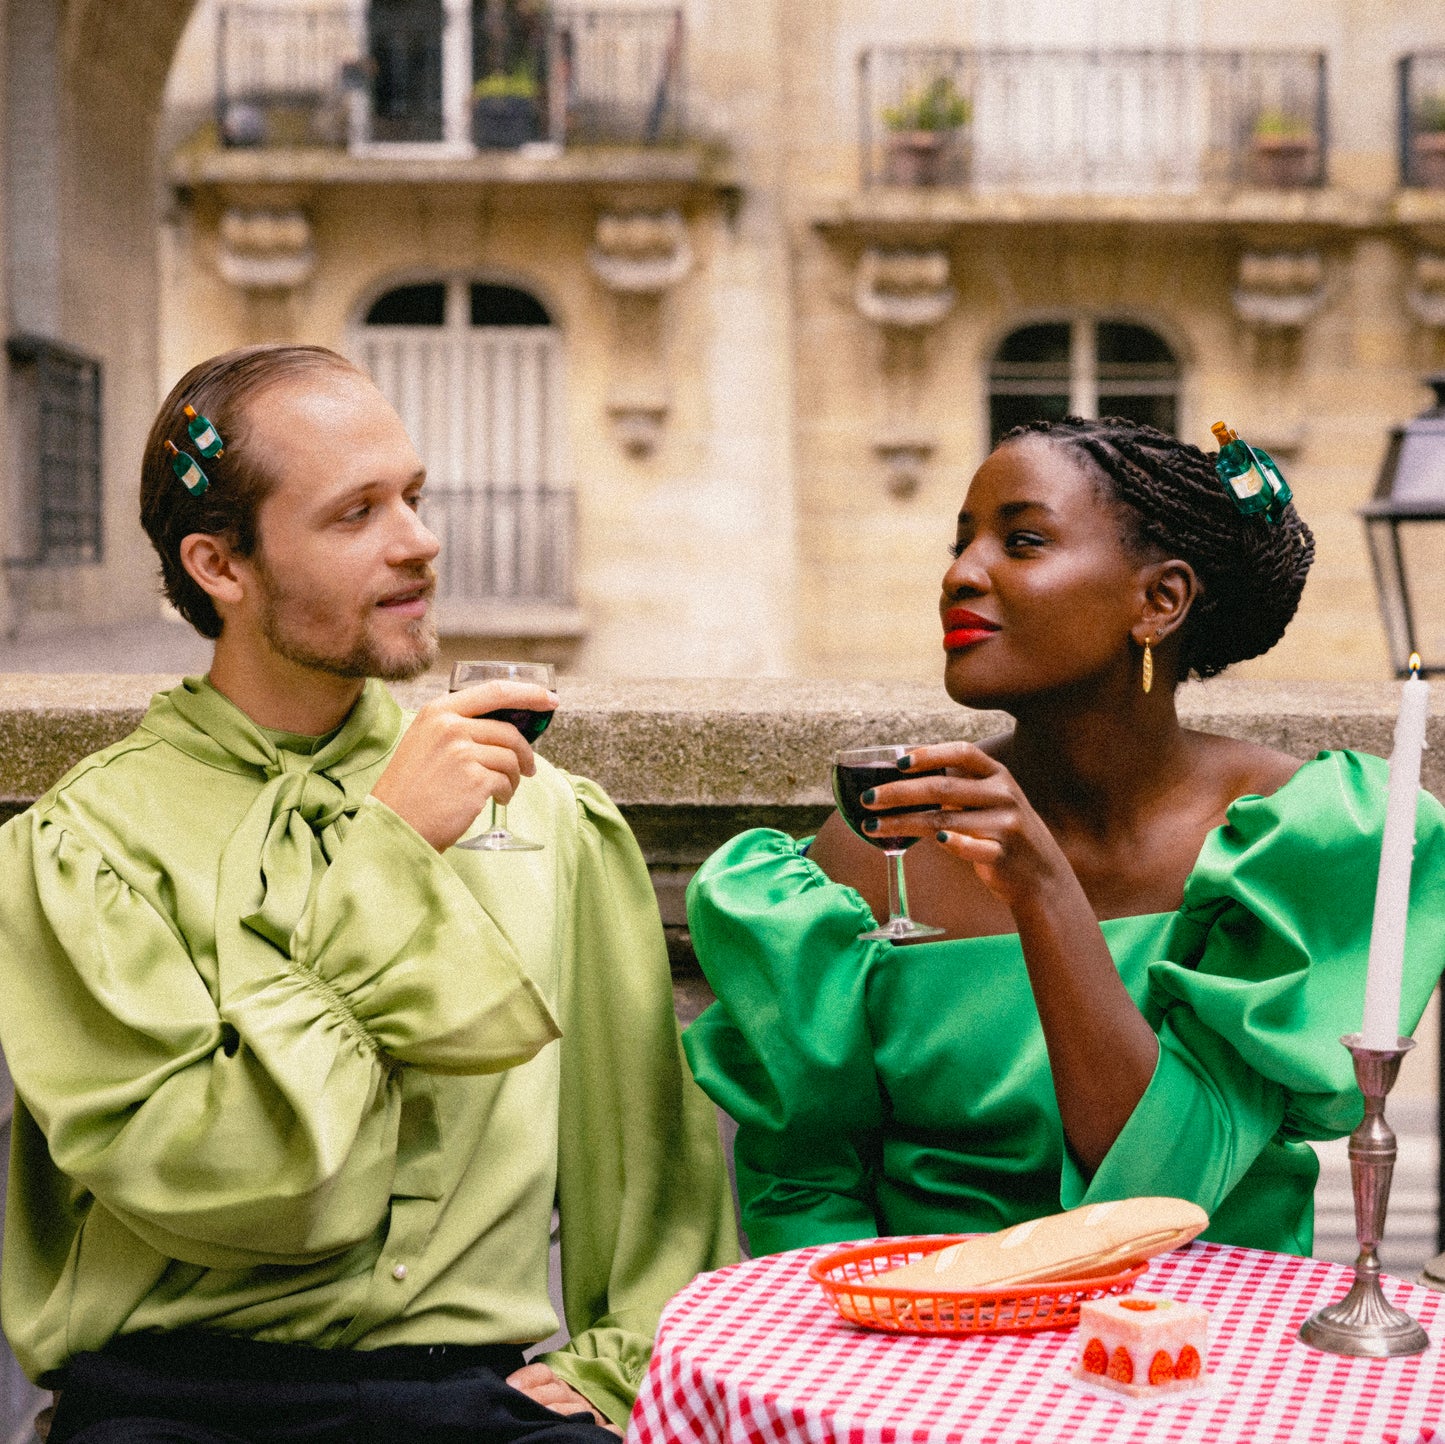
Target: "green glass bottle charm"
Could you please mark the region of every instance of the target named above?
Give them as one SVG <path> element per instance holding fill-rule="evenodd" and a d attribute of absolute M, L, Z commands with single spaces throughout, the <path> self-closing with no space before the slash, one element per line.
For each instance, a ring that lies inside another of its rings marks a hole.
<path fill-rule="evenodd" d="M 173 471 L 192 496 L 199 497 L 209 488 L 209 479 L 190 455 L 180 451 L 167 439 L 164 443 L 165 448 L 170 454 Z"/>
<path fill-rule="evenodd" d="M 1263 448 L 1252 447 L 1223 422 L 1215 422 L 1211 428 L 1221 447 L 1215 462 L 1216 474 L 1240 512 L 1245 515 L 1262 514 L 1267 522 L 1276 523 L 1292 496 L 1292 492 L 1275 462 Z"/>
<path fill-rule="evenodd" d="M 223 442 L 211 421 L 187 404 L 183 408 L 187 421 L 188 433 L 203 457 L 210 458 L 217 457 L 223 454 L 224 446 Z"/>

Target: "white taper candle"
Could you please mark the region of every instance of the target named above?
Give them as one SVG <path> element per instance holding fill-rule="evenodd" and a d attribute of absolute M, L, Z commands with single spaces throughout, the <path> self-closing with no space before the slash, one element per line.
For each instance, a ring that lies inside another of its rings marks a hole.
<path fill-rule="evenodd" d="M 1411 657 L 1412 677 L 1404 683 L 1390 762 L 1386 813 L 1365 985 L 1362 1042 L 1366 1048 L 1394 1049 L 1399 1037 L 1402 978 L 1421 761 L 1425 738 L 1430 686 L 1418 676 L 1419 657 Z"/>

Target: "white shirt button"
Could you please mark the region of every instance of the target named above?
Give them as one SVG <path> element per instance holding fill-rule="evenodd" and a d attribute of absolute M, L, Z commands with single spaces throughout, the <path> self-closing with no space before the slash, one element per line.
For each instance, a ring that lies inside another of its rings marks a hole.
<path fill-rule="evenodd" d="M 408 1275 L 408 1267 L 403 1263 L 397 1263 L 392 1270 L 392 1277 L 398 1281 L 404 1281 Z"/>

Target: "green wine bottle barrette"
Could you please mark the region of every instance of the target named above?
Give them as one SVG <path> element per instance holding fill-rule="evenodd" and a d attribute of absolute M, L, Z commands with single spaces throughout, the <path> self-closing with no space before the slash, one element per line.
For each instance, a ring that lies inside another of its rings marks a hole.
<path fill-rule="evenodd" d="M 196 411 L 193 407 L 188 404 L 182 408 L 187 419 L 188 433 L 203 457 L 208 459 L 221 456 L 224 451 L 224 443 L 210 420 Z"/>
<path fill-rule="evenodd" d="M 176 475 L 192 496 L 199 497 L 207 490 L 210 484 L 209 480 L 197 461 L 187 453 L 181 452 L 168 438 L 164 443 L 165 449 L 170 453 L 172 468 Z"/>
<path fill-rule="evenodd" d="M 1248 516 L 1261 515 L 1271 524 L 1278 522 L 1293 494 L 1274 460 L 1261 448 L 1252 446 L 1241 439 L 1235 431 L 1222 422 L 1215 422 L 1211 428 L 1221 447 L 1214 464 L 1219 480 L 1241 514 Z"/>

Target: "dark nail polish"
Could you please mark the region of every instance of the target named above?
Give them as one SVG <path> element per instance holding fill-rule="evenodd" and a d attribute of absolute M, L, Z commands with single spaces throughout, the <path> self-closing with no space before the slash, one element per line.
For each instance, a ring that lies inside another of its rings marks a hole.
<path fill-rule="evenodd" d="M 936 840 L 941 843 L 948 843 L 950 835 L 947 831 L 939 831 L 936 835 Z"/>
<path fill-rule="evenodd" d="M 862 828 L 865 833 L 871 834 L 876 832 L 879 826 L 879 819 L 875 818 L 868 818 L 863 820 L 862 824 Z"/>
<path fill-rule="evenodd" d="M 864 791 L 860 796 L 860 801 L 865 805 L 871 804 L 875 801 L 876 795 L 876 789 L 869 789 Z"/>
<path fill-rule="evenodd" d="M 901 770 L 908 770 L 913 764 L 913 759 L 911 754 L 900 757 L 897 761 L 897 767 Z"/>

